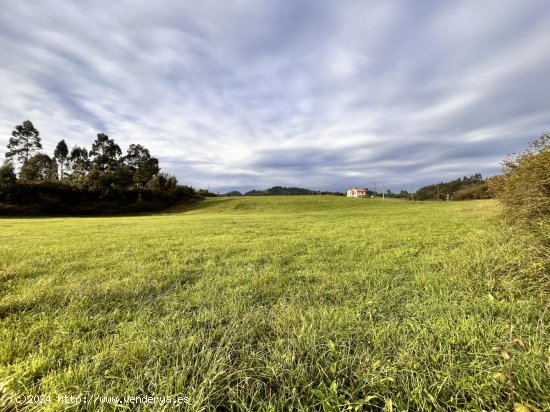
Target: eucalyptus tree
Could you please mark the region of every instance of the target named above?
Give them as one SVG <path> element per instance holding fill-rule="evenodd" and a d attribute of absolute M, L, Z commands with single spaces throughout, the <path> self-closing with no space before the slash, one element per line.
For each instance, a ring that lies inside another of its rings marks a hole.
<path fill-rule="evenodd" d="M 151 156 L 149 150 L 141 145 L 137 144 L 131 144 L 128 149 L 126 155 L 123 159 L 124 163 L 128 166 L 132 174 L 134 186 L 143 187 L 150 181 L 152 177 L 157 175 L 160 171 L 158 159 Z"/>
<path fill-rule="evenodd" d="M 40 135 L 39 131 L 34 126 L 31 121 L 27 120 L 20 125 L 15 126 L 15 127 L 11 134 L 12 136 L 9 140 L 7 147 L 8 150 L 5 155 L 7 159 L 15 159 L 21 165 L 28 161 L 32 155 L 38 152 L 42 147 Z"/>
<path fill-rule="evenodd" d="M 57 180 L 57 172 L 58 166 L 56 161 L 46 154 L 42 153 L 38 153 L 25 161 L 20 171 L 20 177 L 22 180 L 39 182 L 42 181 L 53 181 Z"/>
<path fill-rule="evenodd" d="M 54 154 L 54 158 L 57 162 L 59 166 L 59 178 L 62 179 L 65 177 L 65 166 L 67 162 L 69 154 L 69 151 L 65 140 L 61 140 L 57 145 Z"/>
<path fill-rule="evenodd" d="M 85 147 L 74 146 L 68 158 L 69 172 L 69 179 L 79 185 L 83 183 L 86 176 L 90 168 L 90 161 L 89 157 L 88 152 Z"/>
<path fill-rule="evenodd" d="M 105 134 L 99 133 L 91 148 L 90 152 L 91 164 L 97 166 L 100 173 L 114 171 L 120 164 L 122 152 L 118 144 L 117 144 Z"/>

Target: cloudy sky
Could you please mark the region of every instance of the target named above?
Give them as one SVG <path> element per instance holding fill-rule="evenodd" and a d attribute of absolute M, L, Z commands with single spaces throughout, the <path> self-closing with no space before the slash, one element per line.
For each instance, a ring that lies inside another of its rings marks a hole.
<path fill-rule="evenodd" d="M 542 0 L 492 1 L 330 1 L 310 0 L 92 1 L 4 0 L 0 12 L 0 152 L 1 156 L 14 126 L 29 118 L 41 132 L 45 152 L 51 152 L 62 137 L 70 144 L 90 146 L 98 132 L 105 132 L 125 149 L 131 143 L 142 143 L 160 160 L 163 171 L 175 174 L 180 182 L 217 191 L 242 190 L 282 185 L 334 190 L 378 184 L 397 190 L 480 172 L 485 176 L 495 174 L 505 154 L 523 149 L 527 142 L 550 128 L 550 2 Z"/>

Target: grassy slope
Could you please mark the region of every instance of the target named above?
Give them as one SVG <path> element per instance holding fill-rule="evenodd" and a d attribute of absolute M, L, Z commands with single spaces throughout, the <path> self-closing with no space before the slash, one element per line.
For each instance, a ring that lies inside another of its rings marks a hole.
<path fill-rule="evenodd" d="M 536 328 L 547 296 L 534 274 L 540 269 L 536 260 L 529 259 L 524 245 L 514 240 L 514 233 L 495 224 L 498 208 L 492 201 L 430 203 L 327 197 L 257 197 L 216 199 L 171 214 L 112 218 L 0 219 L 0 382 L 4 405 L 8 394 L 180 395 L 189 397 L 193 411 L 231 405 L 239 409 L 342 409 L 350 405 L 399 410 L 486 409 L 509 407 L 508 365 L 512 370 L 515 400 L 550 410 L 548 363 L 548 323 Z M 510 362 L 491 348 L 500 345 L 512 356 Z M 64 409 L 63 405 L 51 404 L 49 410 Z"/>

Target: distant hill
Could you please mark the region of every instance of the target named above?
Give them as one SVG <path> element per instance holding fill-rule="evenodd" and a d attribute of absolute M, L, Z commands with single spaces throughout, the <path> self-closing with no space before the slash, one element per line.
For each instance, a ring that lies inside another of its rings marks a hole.
<path fill-rule="evenodd" d="M 320 195 L 318 194 L 327 195 L 344 195 L 340 192 L 318 191 L 312 190 L 304 188 L 292 187 L 275 186 L 264 190 L 252 190 L 243 194 L 246 196 L 266 196 L 273 195 L 271 196 L 290 195 Z"/>

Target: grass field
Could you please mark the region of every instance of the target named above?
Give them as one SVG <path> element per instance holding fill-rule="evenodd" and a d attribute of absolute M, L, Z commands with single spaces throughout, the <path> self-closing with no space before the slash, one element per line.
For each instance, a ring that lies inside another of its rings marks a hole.
<path fill-rule="evenodd" d="M 312 196 L 282 197 L 216 198 L 170 213 L 136 217 L 0 219 L 0 410 L 162 410 L 162 406 L 96 403 L 68 404 L 58 400 L 57 395 L 110 396 L 188 396 L 189 405 L 165 410 L 410 410 L 510 410 L 514 402 L 550 411 L 549 314 L 542 315 L 549 296 L 541 262 L 523 234 L 499 224 L 499 207 L 492 201 L 454 202 L 419 202 Z M 50 395 L 52 403 L 17 405 L 9 400 L 13 395 Z"/>

